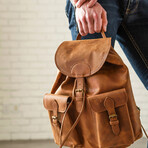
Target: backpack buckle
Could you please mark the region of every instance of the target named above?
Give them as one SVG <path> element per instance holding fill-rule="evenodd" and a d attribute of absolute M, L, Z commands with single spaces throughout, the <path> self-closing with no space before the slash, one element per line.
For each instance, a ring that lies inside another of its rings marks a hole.
<path fill-rule="evenodd" d="M 75 92 L 83 92 L 85 90 L 81 89 L 75 89 Z"/>

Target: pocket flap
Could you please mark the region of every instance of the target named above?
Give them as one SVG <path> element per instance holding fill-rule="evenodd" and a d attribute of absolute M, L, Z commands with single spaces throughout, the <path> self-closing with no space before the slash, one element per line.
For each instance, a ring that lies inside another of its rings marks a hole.
<path fill-rule="evenodd" d="M 121 88 L 123 89 L 120 89 L 104 93 L 89 97 L 88 98 L 91 108 L 96 112 L 102 112 L 106 110 L 105 106 L 104 105 L 104 101 L 106 97 L 109 97 L 113 99 L 115 104 L 115 108 L 123 105 L 126 104 L 128 98 L 127 97 L 126 91 L 125 88 Z"/>
<path fill-rule="evenodd" d="M 48 110 L 53 111 L 54 109 L 54 102 L 56 101 L 58 106 L 57 109 L 58 107 L 58 112 L 65 112 L 68 104 L 71 100 L 72 99 L 68 96 L 64 95 L 50 94 L 48 93 L 44 95 L 43 101 L 44 107 Z"/>

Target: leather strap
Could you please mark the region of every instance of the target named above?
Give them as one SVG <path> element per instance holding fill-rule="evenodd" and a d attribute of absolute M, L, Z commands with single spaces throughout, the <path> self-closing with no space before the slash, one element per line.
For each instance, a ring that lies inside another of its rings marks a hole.
<path fill-rule="evenodd" d="M 80 112 L 77 117 L 75 121 L 69 131 L 66 135 L 64 139 L 61 143 L 59 148 L 63 148 L 62 147 L 69 136 L 70 134 L 76 126 L 78 123 L 83 110 L 84 109 L 85 99 L 85 90 L 84 89 L 85 89 L 83 86 L 83 90 L 84 92 L 81 93 L 83 93 L 82 96 L 82 104 Z M 73 101 L 75 97 L 75 93 L 76 83 L 78 80 L 79 79 L 83 79 L 83 83 L 84 82 L 84 78 L 82 77 L 83 78 L 79 78 L 77 79 L 76 77 L 75 81 L 72 94 L 72 99 L 73 97 L 72 101 Z M 67 112 L 66 111 L 64 118 L 63 116 L 63 122 L 66 115 Z M 68 108 L 69 108 L 72 103 L 71 103 Z M 62 129 L 61 127 L 61 131 L 62 133 Z M 68 112 L 68 109 L 67 110 Z"/>
<path fill-rule="evenodd" d="M 148 139 L 148 136 L 145 129 L 144 128 L 142 124 L 141 125 L 141 126 L 145 134 L 147 139 Z"/>
<path fill-rule="evenodd" d="M 108 97 L 106 97 L 104 101 L 104 105 L 106 109 L 108 112 L 109 117 L 110 121 L 110 124 L 112 128 L 112 130 L 114 134 L 115 135 L 119 135 L 120 131 L 119 124 L 119 119 L 118 121 L 117 115 L 115 109 L 114 100 L 112 98 Z"/>
<path fill-rule="evenodd" d="M 78 33 L 76 40 L 81 40 L 81 39 L 82 35 L 81 37 L 80 33 Z M 102 31 L 100 32 L 103 38 L 106 38 L 106 36 L 104 32 L 105 31 Z"/>

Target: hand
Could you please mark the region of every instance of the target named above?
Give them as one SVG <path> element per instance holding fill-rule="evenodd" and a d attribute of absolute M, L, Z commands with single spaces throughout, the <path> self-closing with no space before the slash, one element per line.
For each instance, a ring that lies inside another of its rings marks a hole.
<path fill-rule="evenodd" d="M 107 13 L 103 7 L 97 2 L 92 8 L 88 8 L 87 6 L 88 2 L 85 2 L 80 8 L 76 8 L 76 20 L 78 25 L 79 31 L 82 36 L 86 36 L 88 33 L 92 34 L 96 32 L 99 33 L 102 29 L 105 33 L 106 32 L 107 24 L 108 23 L 107 18 Z"/>
<path fill-rule="evenodd" d="M 77 8 L 80 8 L 84 3 L 88 1 L 87 7 L 88 6 L 90 8 L 94 6 L 97 1 L 98 0 L 88 0 L 90 1 L 86 0 L 74 0 L 74 4 L 75 4 Z"/>

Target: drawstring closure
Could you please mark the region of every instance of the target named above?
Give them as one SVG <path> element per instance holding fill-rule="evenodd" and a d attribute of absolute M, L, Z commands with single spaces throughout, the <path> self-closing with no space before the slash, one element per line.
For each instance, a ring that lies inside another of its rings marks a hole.
<path fill-rule="evenodd" d="M 78 123 L 81 115 L 84 108 L 85 100 L 85 86 L 84 88 L 85 84 L 83 76 L 82 78 L 78 78 L 75 79 L 73 88 L 72 93 L 72 100 L 67 109 L 65 113 L 62 121 L 62 125 L 64 124 L 64 120 L 67 114 L 67 112 L 73 102 L 75 98 L 75 94 L 76 90 L 75 92 L 77 85 L 77 81 L 81 81 L 82 79 L 82 84 L 83 82 L 82 87 L 83 87 L 82 94 L 82 105 L 80 111 L 80 112 L 72 126 L 69 131 L 64 138 L 64 140 L 60 139 L 60 147 L 58 148 L 62 148 L 62 147 L 69 136 L 70 134 L 74 129 Z M 62 138 L 62 136 L 63 126 L 61 126 L 60 137 L 61 138 Z M 79 80 L 77 79 L 81 79 Z"/>

